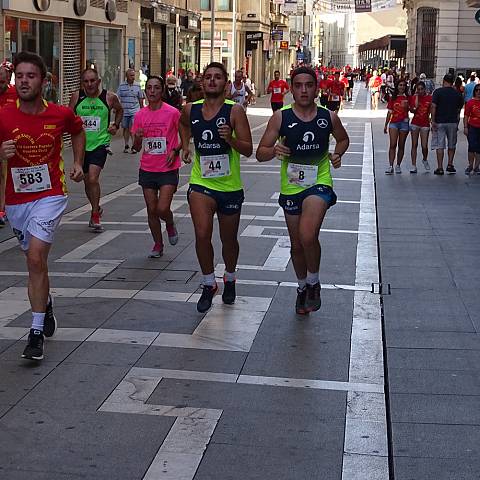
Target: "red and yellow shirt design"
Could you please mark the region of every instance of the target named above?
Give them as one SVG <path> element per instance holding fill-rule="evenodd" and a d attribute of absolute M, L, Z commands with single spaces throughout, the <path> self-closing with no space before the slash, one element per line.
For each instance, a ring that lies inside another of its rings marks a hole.
<path fill-rule="evenodd" d="M 16 151 L 14 156 L 8 160 L 8 170 L 6 190 L 6 204 L 10 205 L 31 202 L 47 196 L 65 195 L 67 191 L 62 153 L 63 142 L 62 137 L 64 133 L 76 134 L 83 130 L 82 120 L 66 107 L 45 102 L 45 110 L 40 114 L 32 115 L 21 112 L 18 104 L 8 105 L 3 109 L 0 118 L 0 142 L 11 140 L 15 141 Z"/>
<path fill-rule="evenodd" d="M 474 99 L 470 99 L 467 103 L 465 107 L 465 114 L 468 118 L 468 125 L 478 128 L 480 128 L 480 100 Z"/>
<path fill-rule="evenodd" d="M 399 95 L 395 100 L 390 99 L 387 105 L 387 109 L 391 112 L 391 117 L 390 122 L 395 123 L 404 121 L 408 121 L 409 116 L 408 115 L 408 111 L 409 107 L 408 100 L 407 96 L 403 95 Z"/>

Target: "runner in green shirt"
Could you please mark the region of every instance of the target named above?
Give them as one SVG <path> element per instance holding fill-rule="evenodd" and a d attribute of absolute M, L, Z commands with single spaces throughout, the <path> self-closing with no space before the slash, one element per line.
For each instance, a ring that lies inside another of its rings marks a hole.
<path fill-rule="evenodd" d="M 89 68 L 83 71 L 81 77 L 82 89 L 72 94 L 69 104 L 70 108 L 78 115 L 82 117 L 86 134 L 86 147 L 84 165 L 84 175 L 85 191 L 92 207 L 89 225 L 96 232 L 103 231 L 100 219 L 103 212 L 99 205 L 101 193 L 99 180 L 100 174 L 106 162 L 111 136 L 116 134 L 119 129 L 123 114 L 123 109 L 116 94 L 104 89 L 100 90 L 101 81 L 97 70 Z M 115 121 L 110 124 L 110 113 L 113 108 L 115 112 Z"/>
<path fill-rule="evenodd" d="M 225 304 L 233 304 L 235 300 L 235 272 L 239 253 L 238 232 L 241 208 L 244 198 L 243 186 L 240 174 L 240 154 L 249 157 L 252 153 L 252 139 L 248 120 L 244 109 L 230 100 L 225 100 L 225 88 L 228 76 L 225 68 L 221 63 L 213 62 L 205 68 L 202 80 L 205 98 L 196 102 L 190 103 L 184 107 L 180 121 L 180 134 L 182 142 L 183 159 L 187 164 L 193 160 L 189 148 L 190 139 L 193 135 L 195 149 L 188 198 L 195 234 L 197 255 L 203 275 L 203 292 L 197 306 L 198 312 L 206 312 L 211 306 L 213 298 L 218 289 L 214 272 L 214 254 L 211 240 L 213 228 L 213 216 L 217 214 L 225 266 L 224 285 L 222 299 Z"/>

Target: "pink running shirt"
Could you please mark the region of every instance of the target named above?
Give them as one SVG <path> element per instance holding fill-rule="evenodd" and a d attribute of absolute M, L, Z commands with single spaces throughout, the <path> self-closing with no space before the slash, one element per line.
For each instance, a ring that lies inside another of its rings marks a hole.
<path fill-rule="evenodd" d="M 179 147 L 178 131 L 180 112 L 175 108 L 163 102 L 161 108 L 153 111 L 147 106 L 141 109 L 135 114 L 132 129 L 132 134 L 142 127 L 144 135 L 142 154 L 140 161 L 140 169 L 151 172 L 164 172 L 179 169 L 181 165 L 180 157 L 178 155 L 171 165 L 167 165 L 167 158 L 169 153 L 175 148 Z"/>

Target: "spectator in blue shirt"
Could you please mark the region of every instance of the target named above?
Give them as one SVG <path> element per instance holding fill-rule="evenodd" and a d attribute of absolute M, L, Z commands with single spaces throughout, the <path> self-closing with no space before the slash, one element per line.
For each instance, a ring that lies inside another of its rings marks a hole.
<path fill-rule="evenodd" d="M 135 113 L 144 106 L 144 93 L 139 83 L 135 82 L 135 71 L 129 68 L 126 72 L 126 81 L 121 83 L 118 89 L 117 94 L 124 111 L 122 122 L 123 133 L 125 144 L 124 153 L 129 153 L 129 143 L 131 137 L 132 141 L 131 153 L 137 153 L 133 146 L 133 138 L 130 131 Z"/>

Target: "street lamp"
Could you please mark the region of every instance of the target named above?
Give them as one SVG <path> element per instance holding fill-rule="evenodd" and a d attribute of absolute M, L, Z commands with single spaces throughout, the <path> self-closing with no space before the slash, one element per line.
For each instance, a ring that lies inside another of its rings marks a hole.
<path fill-rule="evenodd" d="M 211 33 L 210 48 L 210 62 L 211 64 L 214 60 L 214 48 L 215 26 L 215 0 L 210 0 L 211 14 L 211 28 L 210 35 Z"/>

